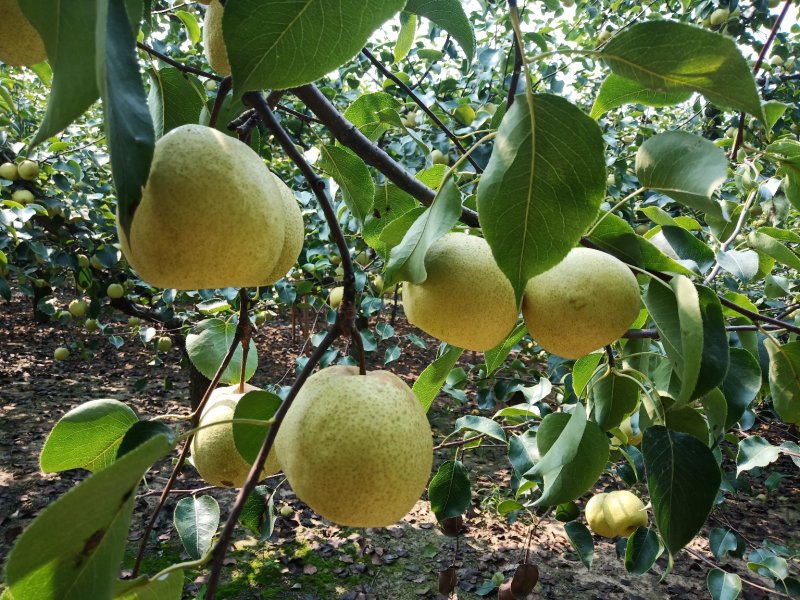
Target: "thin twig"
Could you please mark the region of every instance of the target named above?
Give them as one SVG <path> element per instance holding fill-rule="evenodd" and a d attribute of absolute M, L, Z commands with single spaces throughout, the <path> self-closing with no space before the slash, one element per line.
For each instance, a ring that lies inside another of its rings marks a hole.
<path fill-rule="evenodd" d="M 164 62 L 178 69 L 183 72 L 193 74 L 217 81 L 222 81 L 224 77 L 201 70 L 179 62 L 160 52 L 140 42 L 137 42 L 137 47 L 142 50 Z"/>
<path fill-rule="evenodd" d="M 370 51 L 365 48 L 361 52 L 384 76 L 392 81 L 407 94 L 412 98 L 412 99 L 435 124 L 453 143 L 460 154 L 464 155 L 466 151 L 458 138 L 438 117 L 410 87 L 382 64 Z M 480 166 L 472 157 L 468 157 L 469 161 L 479 174 L 484 170 Z"/>

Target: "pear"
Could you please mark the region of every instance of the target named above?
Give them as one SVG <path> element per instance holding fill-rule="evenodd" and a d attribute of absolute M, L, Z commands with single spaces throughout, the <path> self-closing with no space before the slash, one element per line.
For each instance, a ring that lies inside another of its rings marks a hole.
<path fill-rule="evenodd" d="M 401 379 L 387 371 L 373 371 L 361 376 L 357 367 L 333 366 L 317 372 L 306 381 L 285 417 L 276 437 L 277 456 L 288 480 L 298 497 L 319 514 L 337 524 L 356 527 L 383 527 L 395 523 L 411 510 L 424 491 L 432 467 L 432 446 L 431 431 L 424 410 L 412 391 Z"/>
<path fill-rule="evenodd" d="M 123 253 L 134 270 L 146 281 L 156 287 L 186 290 L 232 287 L 255 287 L 273 283 L 272 274 L 283 251 L 285 234 L 284 201 L 272 175 L 258 155 L 247 145 L 214 129 L 200 125 L 184 125 L 171 131 L 157 142 L 149 176 L 143 191 L 142 200 L 134 215 L 128 240 L 119 224 L 117 228 Z"/>
<path fill-rule="evenodd" d="M 429 249 L 424 260 L 428 278 L 421 284 L 408 283 L 404 285 L 404 310 L 409 321 L 430 335 L 460 348 L 478 351 L 489 350 L 502 342 L 517 322 L 518 314 L 514 293 L 510 282 L 497 265 L 487 242 L 481 238 L 461 233 L 450 233 L 437 240 Z"/>
<path fill-rule="evenodd" d="M 547 271 L 530 279 L 525 288 L 522 310 L 526 325 L 533 339 L 546 350 L 563 358 L 576 359 L 613 342 L 625 333 L 640 313 L 640 293 L 637 280 L 625 264 L 608 254 L 594 249 L 574 248 L 559 264 Z"/>
<path fill-rule="evenodd" d="M 206 13 L 203 30 L 203 44 L 206 58 L 211 67 L 218 73 L 225 76 L 231 75 L 231 69 L 229 64 L 227 51 L 223 36 L 223 19 L 224 7 L 219 0 L 210 0 Z"/>
<path fill-rule="evenodd" d="M 282 278 L 295 264 L 303 246 L 304 238 L 304 225 L 302 215 L 296 199 L 291 189 L 279 178 L 273 174 L 274 181 L 280 191 L 282 203 L 284 224 L 285 228 L 284 235 L 284 243 L 282 251 L 276 265 L 268 279 L 272 283 Z"/>
<path fill-rule="evenodd" d="M 13 66 L 25 66 L 35 64 L 44 61 L 47 57 L 43 41 L 38 32 L 32 25 L 21 11 L 18 0 L 0 0 L 0 61 Z"/>

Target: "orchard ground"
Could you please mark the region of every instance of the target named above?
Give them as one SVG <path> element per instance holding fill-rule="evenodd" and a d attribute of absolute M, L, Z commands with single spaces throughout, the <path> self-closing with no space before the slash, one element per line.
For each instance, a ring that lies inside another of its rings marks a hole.
<path fill-rule="evenodd" d="M 27 524 L 50 503 L 87 475 L 82 470 L 44 476 L 38 469 L 39 452 L 52 425 L 68 410 L 89 399 L 114 398 L 127 402 L 142 418 L 185 411 L 189 385 L 176 348 L 162 356 L 162 364 L 150 364 L 154 357 L 119 316 L 118 334 L 126 334 L 126 345 L 118 352 L 99 335 L 77 326 L 41 325 L 33 321 L 29 300 L 16 293 L 11 302 L 0 302 L 0 562 L 4 563 L 12 544 Z M 229 556 L 219 598 L 385 599 L 436 598 L 438 571 L 452 565 L 456 540 L 442 535 L 425 497 L 403 521 L 385 530 L 344 529 L 325 522 L 298 501 L 285 483 L 278 492 L 275 508 L 291 507 L 291 516 L 278 516 L 272 538 L 260 545 L 240 527 L 234 550 Z M 533 535 L 530 558 L 540 568 L 540 579 L 531 598 L 564 599 L 691 599 L 708 597 L 706 574 L 710 567 L 697 557 L 715 561 L 702 534 L 677 557 L 674 572 L 660 582 L 666 563 L 663 557 L 649 574 L 637 578 L 627 573 L 611 541 L 595 537 L 595 560 L 589 573 L 574 554 L 560 522 L 548 517 Z M 463 457 L 472 474 L 473 500 L 455 560 L 459 578 L 455 598 L 479 598 L 496 572 L 509 577 L 522 557 L 529 530 L 521 521 L 511 524 L 496 512 L 497 503 L 507 497 L 509 470 L 501 448 L 482 448 Z M 745 474 L 753 490 L 732 497 L 712 513 L 706 528 L 726 526 L 740 533 L 753 548 L 768 540 L 782 544 L 797 544 L 800 539 L 800 509 L 796 500 L 800 477 L 786 455 L 774 467 L 786 475 L 776 492 L 766 491 L 763 477 Z M 284 320 L 262 326 L 257 336 L 260 368 L 251 383 L 261 386 L 276 382 L 291 383 L 294 369 L 286 369 L 303 351 L 305 339 Z M 151 574 L 181 559 L 181 545 L 171 522 L 172 509 L 181 495 L 172 495 L 158 525 L 143 571 Z M 129 574 L 144 522 L 155 499 L 148 491 L 161 490 L 169 474 L 171 461 L 161 461 L 140 489 L 123 572 Z M 400 359 L 388 367 L 410 384 L 434 358 L 437 342 L 415 330 L 429 345 L 424 351 L 401 337 L 411 330 L 400 316 L 395 330 L 404 349 Z M 475 409 L 473 401 L 463 405 L 442 393 L 428 414 L 438 443 L 451 430 L 455 419 Z M 54 363 L 51 356 L 58 345 L 95 337 L 100 349 L 86 362 L 76 352 L 64 363 Z M 772 583 L 747 570 L 744 561 L 733 559 L 720 564 L 746 579 L 769 588 Z M 777 424 L 753 431 L 775 443 L 793 438 L 789 427 Z M 176 487 L 182 491 L 205 487 L 193 468 L 185 467 Z M 196 598 L 205 579 L 201 572 L 189 572 L 183 598 Z M 229 490 L 213 490 L 225 516 L 235 494 Z M 745 584 L 742 597 L 752 599 L 772 597 Z M 452 448 L 436 451 L 437 464 L 451 457 Z M 378 362 L 383 356 L 382 348 L 372 355 Z M 383 367 L 373 361 L 368 368 Z"/>

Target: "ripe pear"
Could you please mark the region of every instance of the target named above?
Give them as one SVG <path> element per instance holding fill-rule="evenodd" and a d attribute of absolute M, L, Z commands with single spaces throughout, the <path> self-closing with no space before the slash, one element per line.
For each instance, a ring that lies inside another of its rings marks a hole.
<path fill-rule="evenodd" d="M 612 538 L 616 536 L 615 530 L 610 526 L 606 520 L 603 508 L 606 499 L 608 495 L 606 492 L 592 496 L 588 501 L 584 510 L 585 516 L 590 529 L 596 534 L 605 537 Z"/>
<path fill-rule="evenodd" d="M 512 285 L 497 265 L 487 242 L 481 238 L 462 233 L 449 233 L 433 243 L 425 257 L 427 279 L 421 284 L 408 283 L 404 285 L 404 310 L 409 321 L 427 333 L 450 344 L 469 350 L 485 351 L 501 343 L 517 322 L 518 312 Z"/>
<path fill-rule="evenodd" d="M 224 40 L 222 23 L 223 19 L 224 7 L 219 0 L 209 0 L 206 12 L 203 30 L 203 44 L 206 58 L 211 67 L 218 73 L 226 76 L 231 75 L 231 69 L 229 64 L 227 51 Z"/>
<path fill-rule="evenodd" d="M 359 527 L 383 527 L 395 523 L 411 510 L 425 488 L 432 467 L 432 443 L 430 426 L 420 403 L 411 390 L 400 378 L 387 371 L 373 371 L 361 376 L 357 367 L 333 366 L 319 371 L 306 381 L 285 417 L 276 437 L 277 454 L 288 480 L 298 497 L 319 514 L 340 525 Z"/>
<path fill-rule="evenodd" d="M 303 246 L 304 238 L 304 225 L 302 215 L 296 199 L 291 189 L 276 175 L 272 174 L 277 187 L 280 191 L 281 205 L 283 209 L 284 231 L 284 242 L 282 251 L 274 268 L 268 279 L 273 283 L 282 278 L 295 264 Z"/>
<path fill-rule="evenodd" d="M 625 264 L 606 253 L 593 249 L 575 248 L 555 267 L 529 280 L 524 293 L 522 310 L 526 325 L 533 339 L 546 350 L 563 358 L 576 359 L 613 342 L 625 333 L 638 316 L 640 309 L 640 294 L 637 280 Z"/>
<path fill-rule="evenodd" d="M 272 175 L 258 155 L 249 146 L 217 130 L 200 125 L 185 125 L 172 130 L 157 142 L 149 176 L 142 195 L 142 200 L 134 215 L 128 240 L 118 223 L 117 230 L 124 255 L 141 278 L 157 287 L 185 290 L 234 287 L 258 287 L 275 281 L 270 278 L 283 251 L 285 234 L 284 201 Z"/>
<path fill-rule="evenodd" d="M 0 165 L 0 178 L 12 181 L 18 180 L 18 169 L 16 165 L 9 162 L 7 162 Z"/>
<path fill-rule="evenodd" d="M 39 168 L 38 164 L 30 160 L 25 160 L 17 167 L 19 176 L 21 179 L 30 181 L 35 180 L 38 176 L 39 172 Z"/>
<path fill-rule="evenodd" d="M 220 487 L 242 487 L 252 466 L 238 452 L 235 445 L 232 421 L 237 403 L 245 393 L 260 389 L 245 383 L 242 394 L 238 385 L 217 388 L 212 393 L 201 415 L 199 422 L 200 428 L 193 438 L 191 449 L 193 463 L 203 480 L 212 485 Z M 265 463 L 262 478 L 280 471 L 275 451 L 271 450 Z M 229 421 L 218 425 L 208 426 L 221 421 Z"/>
<path fill-rule="evenodd" d="M 616 536 L 628 537 L 639 527 L 647 526 L 648 518 L 644 503 L 634 494 L 627 490 L 618 490 L 607 494 L 603 503 L 603 511 L 606 523 L 614 531 Z"/>
<path fill-rule="evenodd" d="M 21 11 L 18 0 L 0 0 L 0 61 L 13 66 L 25 66 L 35 64 L 44 61 L 47 57 L 44 44 L 38 32 L 32 25 Z"/>

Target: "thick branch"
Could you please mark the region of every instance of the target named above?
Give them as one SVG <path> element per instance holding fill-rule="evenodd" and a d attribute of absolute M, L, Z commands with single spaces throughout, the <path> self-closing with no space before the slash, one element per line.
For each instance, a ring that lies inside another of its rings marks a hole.
<path fill-rule="evenodd" d="M 294 94 L 317 116 L 342 144 L 352 150 L 369 165 L 374 167 L 400 188 L 427 206 L 431 205 L 436 192 L 422 183 L 364 135 L 338 111 L 334 105 L 312 84 L 293 89 Z M 460 218 L 463 223 L 472 227 L 479 226 L 477 213 L 464 207 Z"/>

